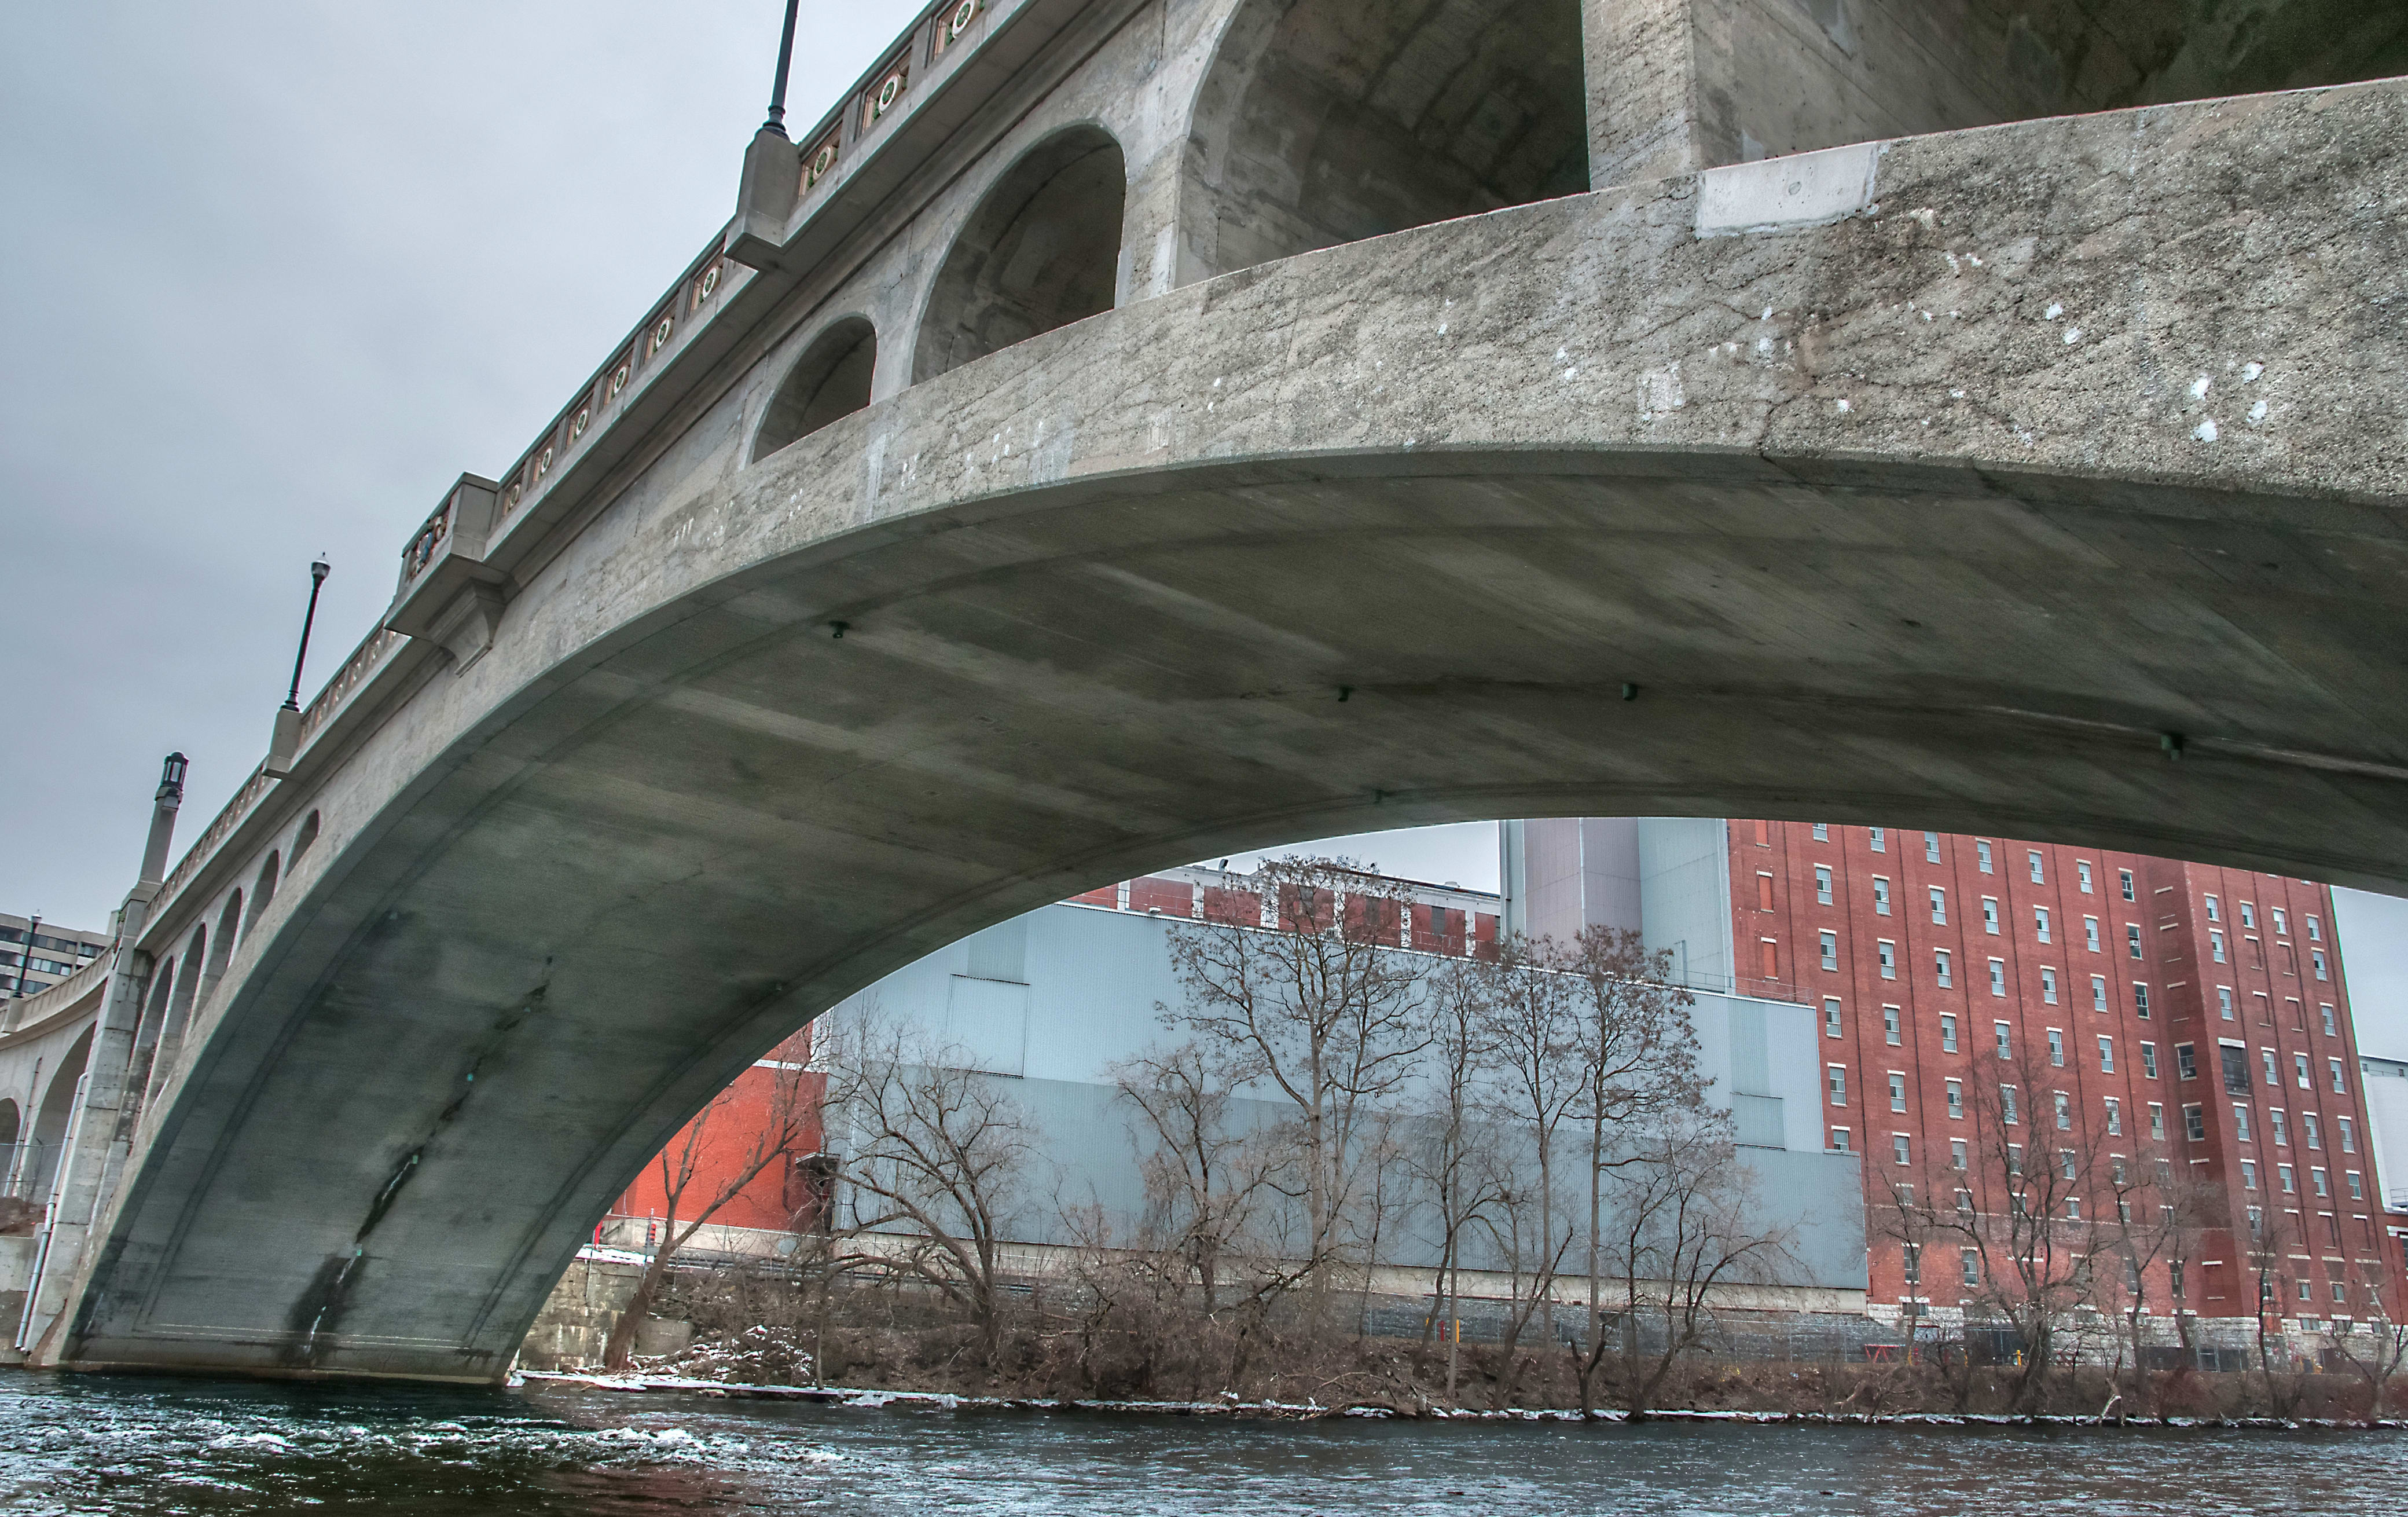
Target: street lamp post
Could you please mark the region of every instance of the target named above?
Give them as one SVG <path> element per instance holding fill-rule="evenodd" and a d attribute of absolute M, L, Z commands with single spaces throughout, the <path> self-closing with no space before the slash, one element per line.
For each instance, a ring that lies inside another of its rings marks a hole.
<path fill-rule="evenodd" d="M 25 978 L 41 918 L 36 915 L 31 917 L 19 958 L 18 971 L 10 999 L 22 999 Z"/>
<path fill-rule="evenodd" d="M 286 711 L 298 711 L 297 695 L 314 620 L 315 610 L 322 585 L 330 572 L 330 565 L 322 559 L 310 564 L 312 585 L 288 699 L 283 707 Z"/>

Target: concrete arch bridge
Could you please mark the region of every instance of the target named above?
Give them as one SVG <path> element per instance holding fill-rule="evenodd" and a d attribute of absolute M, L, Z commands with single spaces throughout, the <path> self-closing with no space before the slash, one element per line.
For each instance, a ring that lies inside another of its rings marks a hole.
<path fill-rule="evenodd" d="M 2210 22 L 2184 4 L 2062 6 L 2044 25 L 2005 7 L 1773 0 L 968 0 L 933 8 L 820 124 L 752 144 L 737 215 L 509 470 L 462 480 L 408 546 L 394 607 L 177 867 L 139 889 L 96 1022 L 79 1163 L 33 1313 L 37 1355 L 59 1365 L 492 1380 L 594 1220 L 669 1133 L 760 1052 L 854 988 L 992 921 L 1149 868 L 1311 835 L 1456 818 L 1639 813 L 1856 820 L 2074 839 L 2399 890 L 2408 871 L 2408 83 L 2357 78 L 2408 69 L 2397 11 L 2263 0 Z"/>

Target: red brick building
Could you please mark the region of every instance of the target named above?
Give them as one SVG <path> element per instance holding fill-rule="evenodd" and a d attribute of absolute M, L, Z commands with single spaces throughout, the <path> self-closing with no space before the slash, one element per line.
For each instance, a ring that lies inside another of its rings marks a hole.
<path fill-rule="evenodd" d="M 2214 1318 L 2255 1318 L 2260 1308 L 2306 1330 L 2399 1313 L 2402 1282 L 2384 1233 L 2329 889 L 2308 881 L 2098 849 L 1857 826 L 1735 821 L 1728 830 L 1739 990 L 1822 1007 L 1826 1143 L 1864 1154 L 1871 1303 L 1950 1308 L 1976 1294 L 1980 1257 L 1928 1259 L 1908 1228 L 1881 1226 L 1894 1187 L 1928 1186 L 1927 1206 L 1947 1187 L 1984 1217 L 2024 1204 L 2009 1173 L 2042 1175 L 2069 1235 L 2108 1230 L 2124 1195 L 2110 1177 L 2154 1172 L 2186 1184 L 2200 1228 L 2171 1258 L 2152 1262 L 2142 1299 Z M 2015 1155 L 1984 1173 L 1984 1153 Z"/>

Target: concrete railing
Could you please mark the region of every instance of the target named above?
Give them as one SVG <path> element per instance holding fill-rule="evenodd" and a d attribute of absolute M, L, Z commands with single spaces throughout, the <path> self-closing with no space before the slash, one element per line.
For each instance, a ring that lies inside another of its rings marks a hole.
<path fill-rule="evenodd" d="M 0 1036 L 37 1025 L 71 1006 L 93 990 L 106 977 L 116 958 L 113 948 L 76 971 L 72 975 L 31 995 L 0 1002 Z"/>

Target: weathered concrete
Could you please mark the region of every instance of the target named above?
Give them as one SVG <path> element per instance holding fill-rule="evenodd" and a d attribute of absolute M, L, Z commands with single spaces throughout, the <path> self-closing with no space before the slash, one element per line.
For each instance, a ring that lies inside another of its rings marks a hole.
<path fill-rule="evenodd" d="M 1174 289 L 1197 90 L 1216 58 L 1226 5 L 1105 12 L 1042 101 L 1003 100 L 974 161 L 910 206 L 863 211 L 818 260 L 683 288 L 673 339 L 547 475 L 505 471 L 498 524 L 423 573 L 481 615 L 371 640 L 305 715 L 290 779 L 252 781 L 165 884 L 97 1061 L 126 1069 L 158 1031 L 158 1075 L 108 1109 L 134 1134 L 45 1354 L 69 1364 L 493 1379 L 606 1203 L 692 1110 L 804 1019 L 882 974 L 992 921 L 1145 868 L 1328 831 L 1477 816 L 1752 814 L 2073 838 L 2381 887 L 2408 883 L 2408 86 L 2381 84 L 2010 126 L 1682 176 L 1406 230 Z M 916 329 L 953 243 L 1013 162 L 1081 122 L 1119 142 L 1128 176 L 1116 309 L 906 385 Z M 874 401 L 755 461 L 754 439 L 805 349 L 851 316 L 877 329 Z M 877 166 L 868 157 L 795 210 L 789 250 Z M 883 129 L 900 143 L 949 97 L 932 94 Z"/>

